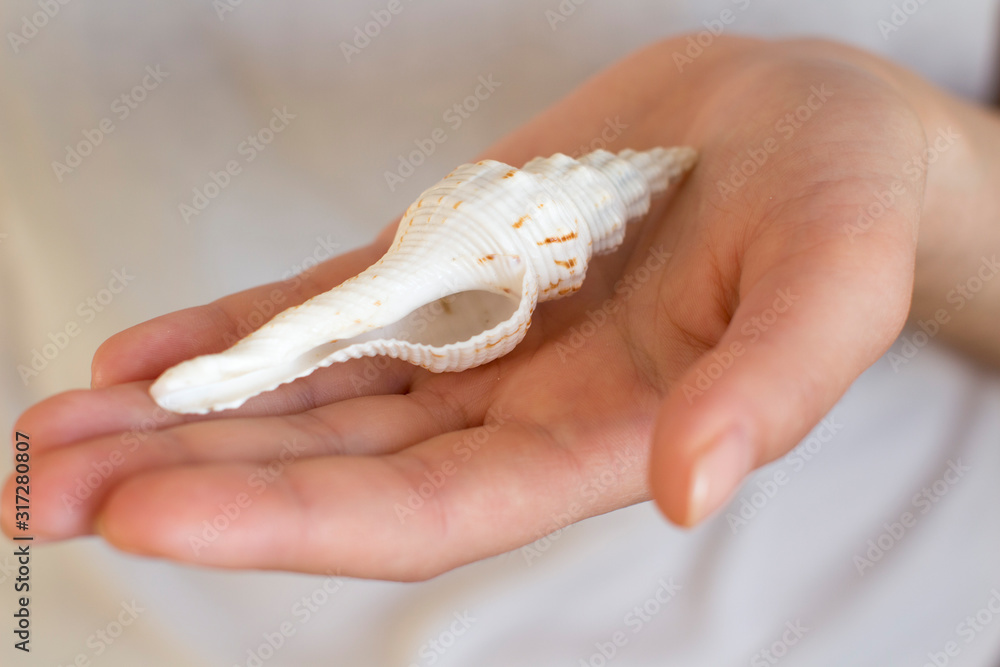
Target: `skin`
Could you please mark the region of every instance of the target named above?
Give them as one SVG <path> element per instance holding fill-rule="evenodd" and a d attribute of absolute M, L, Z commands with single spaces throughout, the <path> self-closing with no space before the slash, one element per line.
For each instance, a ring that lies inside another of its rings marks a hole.
<path fill-rule="evenodd" d="M 165 368 L 195 355 L 219 351 L 257 301 L 280 288 L 291 305 L 334 286 L 377 260 L 392 238 L 392 224 L 372 245 L 329 261 L 300 281 L 266 286 L 152 320 L 109 338 L 94 356 L 92 389 L 66 392 L 31 407 L 15 426 L 32 437 L 32 525 L 41 538 L 54 541 L 96 533 L 124 551 L 222 567 L 275 569 L 401 580 L 425 579 L 466 563 L 528 544 L 565 524 L 652 498 L 672 522 L 693 526 L 718 508 L 750 470 L 785 454 L 822 418 L 859 374 L 885 353 L 909 318 L 920 321 L 946 306 L 952 317 L 938 335 L 991 362 L 999 359 L 1000 280 L 988 284 L 958 312 L 946 295 L 998 247 L 997 204 L 980 184 L 999 181 L 1000 128 L 995 117 L 944 93 L 904 70 L 844 46 L 818 41 L 772 42 L 723 37 L 680 69 L 673 56 L 687 45 L 681 36 L 649 47 L 616 64 L 481 155 L 513 164 L 588 144 L 616 116 L 629 126 L 608 148 L 693 145 L 702 155 L 695 170 L 630 231 L 622 249 L 592 261 L 584 288 L 568 299 L 541 304 L 525 339 L 513 353 L 488 365 L 457 374 L 432 374 L 406 364 L 363 360 L 328 368 L 252 400 L 238 410 L 199 417 L 166 414 L 149 399 L 148 386 Z M 959 135 L 937 161 L 914 177 L 906 168 L 949 125 Z M 774 148 L 746 183 L 723 193 L 718 184 L 762 147 Z M 117 462 L 87 498 L 66 506 L 81 480 L 108 461 Z M 897 193 L 872 224 L 858 234 L 859 214 L 885 192 Z M 828 91 L 802 122 L 777 125 L 818 90 Z M 203 524 L 232 511 L 241 497 L 250 500 L 214 539 Z M 2 528 L 14 535 L 13 480 L 3 490 Z M 258 486 L 248 480 L 285 451 L 280 473 Z M 156 426 L 132 448 L 128 434 L 145 419 Z M 428 497 L 410 513 L 407 504 L 422 483 Z"/>

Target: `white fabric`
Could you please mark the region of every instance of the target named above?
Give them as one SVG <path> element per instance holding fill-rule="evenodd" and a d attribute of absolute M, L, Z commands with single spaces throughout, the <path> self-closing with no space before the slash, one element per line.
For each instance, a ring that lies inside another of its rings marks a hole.
<path fill-rule="evenodd" d="M 308 259 L 359 245 L 401 211 L 417 191 L 569 91 L 585 77 L 644 43 L 713 21 L 728 7 L 737 19 L 726 30 L 763 35 L 821 34 L 845 40 L 900 60 L 959 93 L 987 100 L 996 81 L 997 3 L 990 0 L 896 2 L 914 15 L 883 37 L 894 3 L 878 1 L 544 2 L 400 2 L 401 11 L 348 63 L 340 46 L 389 2 L 236 2 L 220 21 L 212 2 L 67 1 L 16 53 L 9 36 L 40 10 L 36 0 L 4 0 L 0 13 L 4 39 L 0 69 L 0 310 L 3 323 L 1 409 L 8 428 L 19 412 L 50 393 L 88 385 L 90 358 L 99 342 L 130 324 L 288 274 Z M 120 555 L 92 539 L 35 550 L 33 562 L 33 664 L 70 664 L 80 654 L 102 665 L 242 665 L 287 620 L 295 631 L 265 665 L 599 665 L 621 631 L 613 663 L 625 665 L 772 665 L 757 652 L 785 638 L 798 640 L 779 661 L 785 665 L 921 665 L 953 639 L 961 651 L 947 665 L 995 665 L 1000 657 L 1000 618 L 995 617 L 969 642 L 957 624 L 985 607 L 1000 584 L 1000 527 L 992 514 L 1000 502 L 1000 376 L 932 344 L 896 372 L 884 358 L 858 381 L 811 443 L 814 458 L 778 461 L 752 478 L 726 512 L 738 513 L 743 499 L 763 505 L 735 534 L 725 513 L 690 533 L 670 528 L 648 504 L 583 522 L 540 544 L 415 585 L 355 581 L 333 582 L 297 575 L 208 571 Z M 439 126 L 448 138 L 407 182 L 390 192 L 383 173 Z M 106 117 L 115 127 L 77 168 L 59 183 L 51 165 Z M 231 159 L 243 169 L 203 212 L 186 222 L 179 211 Z M 266 125 L 277 107 L 296 117 L 250 164 L 238 148 L 247 135 Z M 855 561 L 908 509 L 917 523 L 861 576 Z M 501 86 L 458 128 L 442 116 L 490 74 Z M 16 370 L 72 323 L 80 332 L 26 385 Z M 950 461 L 970 468 L 925 515 L 912 496 L 944 475 Z M 158 65 L 168 74 L 125 119 L 112 104 Z M 0 615 L 7 640 L 13 607 L 11 556 L 0 556 Z M 95 637 L 132 600 L 143 610 L 109 648 Z M 101 295 L 118 270 L 128 283 L 100 312 L 78 305 Z M 787 476 L 772 498 L 753 494 L 779 471 Z M 307 620 L 298 600 L 306 594 L 325 601 Z M 647 622 L 630 609 L 646 604 L 659 611 Z M 439 655 L 427 641 L 454 644 Z"/>

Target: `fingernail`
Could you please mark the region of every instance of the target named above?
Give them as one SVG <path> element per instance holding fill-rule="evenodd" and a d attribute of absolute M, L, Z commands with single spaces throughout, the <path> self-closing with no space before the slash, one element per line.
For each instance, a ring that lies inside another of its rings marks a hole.
<path fill-rule="evenodd" d="M 688 504 L 687 525 L 693 526 L 721 507 L 738 487 L 743 478 L 751 471 L 754 461 L 752 448 L 744 430 L 737 427 L 724 432 L 719 438 L 702 453 L 694 466 Z"/>

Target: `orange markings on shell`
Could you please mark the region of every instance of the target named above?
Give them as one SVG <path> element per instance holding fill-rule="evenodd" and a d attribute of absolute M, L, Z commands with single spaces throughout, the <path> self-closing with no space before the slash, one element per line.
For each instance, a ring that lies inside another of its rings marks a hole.
<path fill-rule="evenodd" d="M 577 238 L 577 234 L 575 231 L 561 237 L 549 237 L 537 243 L 539 246 L 548 244 L 553 243 L 559 243 L 568 241 Z"/>

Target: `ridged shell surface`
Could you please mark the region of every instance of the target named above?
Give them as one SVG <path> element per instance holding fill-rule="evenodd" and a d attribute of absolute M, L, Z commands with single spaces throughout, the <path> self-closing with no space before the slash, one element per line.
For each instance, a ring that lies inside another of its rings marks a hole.
<path fill-rule="evenodd" d="M 390 249 L 376 264 L 334 288 L 282 313 L 225 352 L 193 358 L 168 370 L 150 387 L 156 403 L 173 412 L 198 413 L 237 407 L 250 397 L 334 363 L 367 356 L 384 355 L 405 360 L 435 372 L 458 371 L 484 364 L 510 352 L 525 335 L 537 302 L 566 296 L 581 287 L 591 256 L 615 249 L 623 240 L 627 223 L 646 214 L 653 196 L 663 191 L 695 163 L 694 150 L 684 147 L 613 153 L 598 150 L 577 160 L 561 154 L 533 160 L 520 169 L 490 159 L 460 166 L 420 195 L 403 216 Z"/>

